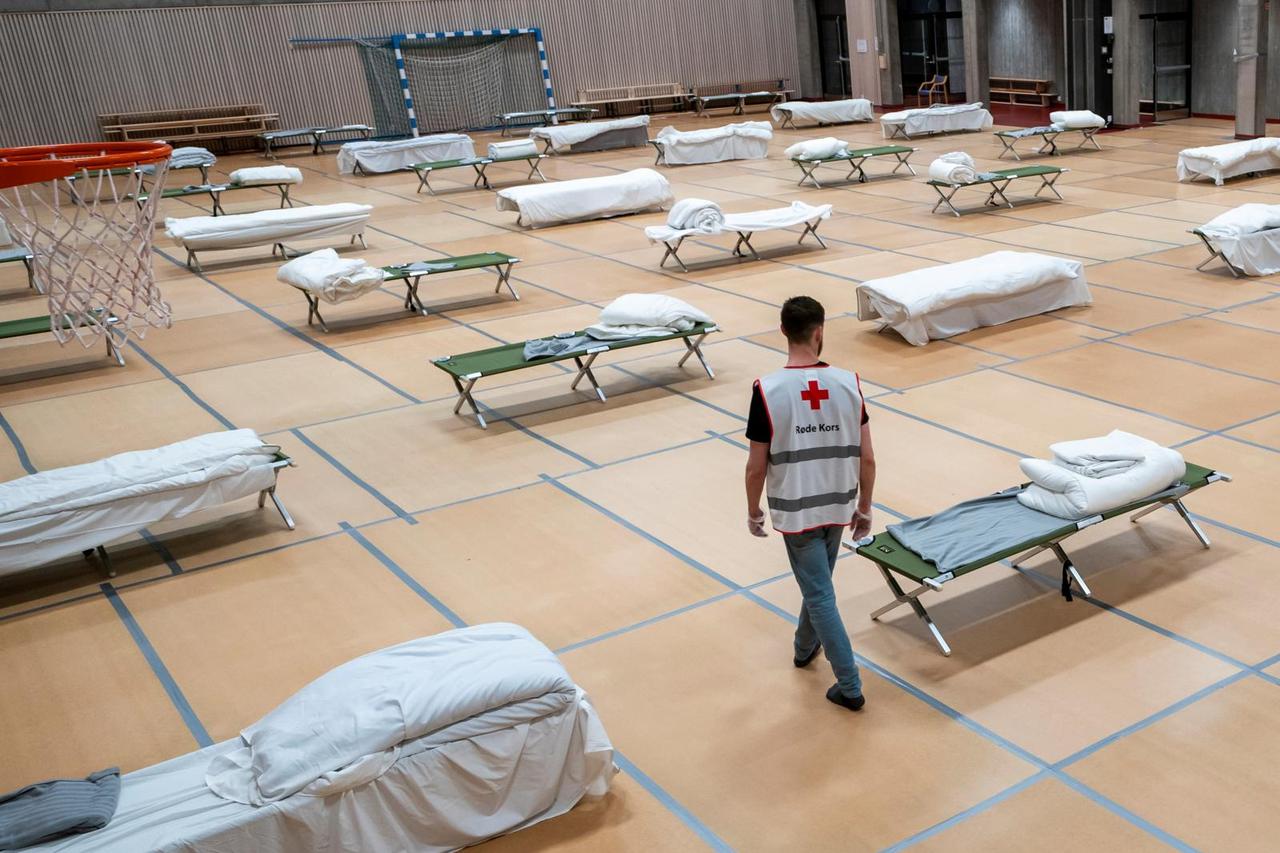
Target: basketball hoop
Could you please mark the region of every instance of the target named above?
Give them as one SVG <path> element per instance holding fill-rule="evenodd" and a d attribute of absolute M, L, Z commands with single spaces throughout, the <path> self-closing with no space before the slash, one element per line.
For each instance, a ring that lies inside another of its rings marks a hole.
<path fill-rule="evenodd" d="M 131 330 L 141 338 L 147 326 L 168 327 L 171 323 L 170 310 L 155 285 L 151 254 L 153 226 L 172 148 L 163 142 L 108 142 L 8 148 L 0 148 L 0 216 L 33 253 L 33 281 L 48 295 L 52 334 L 63 344 L 74 338 L 88 348 L 104 334 L 117 334 L 121 343 Z M 155 174 L 144 176 L 138 166 L 155 164 Z M 149 190 L 144 186 L 144 177 L 153 181 Z"/>

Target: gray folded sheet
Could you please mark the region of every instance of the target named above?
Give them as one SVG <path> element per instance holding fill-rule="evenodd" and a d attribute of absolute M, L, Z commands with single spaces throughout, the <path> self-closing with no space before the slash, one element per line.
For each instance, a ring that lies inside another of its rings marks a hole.
<path fill-rule="evenodd" d="M 0 850 L 14 850 L 68 835 L 87 832 L 105 827 L 115 814 L 120 792 L 120 769 L 112 767 L 92 774 L 84 779 L 58 779 L 36 783 L 0 796 Z"/>
<path fill-rule="evenodd" d="M 568 333 L 546 338 L 534 339 L 526 342 L 523 351 L 523 360 L 528 361 L 548 357 L 582 352 L 589 348 L 600 346 L 601 342 L 587 335 Z"/>
<path fill-rule="evenodd" d="M 887 530 L 906 548 L 937 567 L 942 572 L 953 571 L 990 555 L 1027 543 L 1032 543 L 1068 525 L 1070 521 L 1027 508 L 1017 501 L 1017 495 L 1022 487 L 1017 486 L 996 494 L 963 502 L 931 516 L 912 519 L 888 526 Z"/>

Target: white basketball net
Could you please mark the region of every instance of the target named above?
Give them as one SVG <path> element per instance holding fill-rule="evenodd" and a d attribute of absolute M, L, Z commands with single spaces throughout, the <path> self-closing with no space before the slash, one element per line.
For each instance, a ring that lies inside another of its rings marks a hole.
<path fill-rule="evenodd" d="M 0 189 L 0 215 L 33 253 L 33 276 L 37 286 L 47 294 L 52 333 L 64 345 L 74 338 L 89 348 L 105 334 L 113 334 L 120 343 L 131 332 L 142 339 L 148 326 L 170 327 L 171 311 L 155 284 L 151 253 L 153 226 L 168 163 L 160 162 L 152 175 L 142 175 L 137 168 L 122 170 L 82 169 L 71 177 Z M 150 179 L 152 191 L 141 205 L 134 199 L 148 191 L 143 181 Z"/>

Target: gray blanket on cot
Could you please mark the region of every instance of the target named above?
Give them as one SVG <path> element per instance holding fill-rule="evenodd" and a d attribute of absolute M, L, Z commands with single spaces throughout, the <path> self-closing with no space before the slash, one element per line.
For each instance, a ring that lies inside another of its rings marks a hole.
<path fill-rule="evenodd" d="M 996 494 L 963 502 L 936 514 L 889 525 L 887 529 L 900 544 L 935 566 L 942 572 L 953 571 L 988 556 L 1029 542 L 1033 543 L 1068 525 L 1069 521 L 1027 508 L 1016 500 L 1022 486 L 1017 486 Z"/>
<path fill-rule="evenodd" d="M 529 361 L 547 357 L 579 353 L 596 346 L 600 346 L 601 342 L 589 336 L 570 333 L 565 333 L 548 338 L 534 339 L 526 342 L 523 351 L 523 360 Z"/>
<path fill-rule="evenodd" d="M 37 783 L 0 796 L 0 850 L 14 850 L 67 835 L 88 832 L 106 826 L 115 814 L 120 792 L 119 768 L 110 768 L 92 774 L 84 779 L 59 779 Z"/>

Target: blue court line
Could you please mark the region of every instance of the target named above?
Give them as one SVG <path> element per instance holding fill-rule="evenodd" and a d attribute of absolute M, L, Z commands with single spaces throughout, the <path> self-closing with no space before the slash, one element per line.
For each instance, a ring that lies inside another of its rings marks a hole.
<path fill-rule="evenodd" d="M 1113 339 L 1098 341 L 1119 347 L 1140 354 L 1173 360 L 1217 372 L 1274 385 L 1280 385 L 1280 381 L 1210 364 L 1185 357 L 1144 349 Z M 1162 325 L 1168 325 L 1172 323 L 1162 323 L 1147 327 L 1140 331 Z"/>
<path fill-rule="evenodd" d="M 154 675 L 158 678 L 174 707 L 182 718 L 193 738 L 200 747 L 211 746 L 213 741 L 156 650 L 136 620 L 111 583 L 100 584 L 100 589 L 128 631 L 149 665 Z"/>
<path fill-rule="evenodd" d="M 897 853 L 938 834 L 972 817 L 982 813 L 1037 783 L 1052 777 L 1048 771 L 1041 770 L 1013 785 L 948 818 L 883 849 L 880 853 Z"/>
<path fill-rule="evenodd" d="M 320 456 L 353 483 L 361 488 L 402 519 L 411 524 L 417 524 L 416 520 L 400 506 L 353 472 L 299 429 L 295 428 L 288 431 L 314 452 Z"/>
<path fill-rule="evenodd" d="M 15 450 L 18 460 L 28 474 L 34 474 L 39 471 L 32 463 L 23 443 L 12 426 L 4 416 L 0 409 L 0 428 L 5 434 Z"/>
<path fill-rule="evenodd" d="M 666 612 L 644 619 L 632 624 L 608 631 L 596 636 L 571 643 L 555 650 L 555 654 L 560 655 L 622 635 L 626 634 L 688 612 L 702 608 L 738 594 L 738 590 L 730 589 L 718 594 Z"/>
<path fill-rule="evenodd" d="M 165 251 L 152 247 L 155 253 L 210 285 L 229 298 L 288 333 L 312 346 L 318 350 L 373 379 L 390 390 L 413 403 L 422 402 L 413 395 L 359 364 L 325 344 L 313 338 L 253 303 L 238 296 L 209 277 L 203 272 L 192 270 Z"/>
<path fill-rule="evenodd" d="M 209 414 L 225 428 L 229 430 L 237 429 L 236 425 L 203 399 L 181 379 L 143 349 L 134 341 L 129 341 L 129 346 L 141 356 L 167 379 L 173 383 L 190 399 Z"/>
<path fill-rule="evenodd" d="M 516 416 L 509 416 L 504 414 L 499 410 L 480 402 L 476 401 L 477 407 L 492 417 L 486 419 L 491 423 L 505 422 L 530 437 L 592 469 L 601 468 L 600 464 L 576 452 L 541 434 L 535 430 L 519 422 Z"/>
<path fill-rule="evenodd" d="M 649 776 L 643 772 L 621 753 L 615 749 L 613 756 L 615 763 L 700 837 L 700 839 L 714 850 L 731 852 L 733 848 L 723 841 L 699 819 Z"/>
<path fill-rule="evenodd" d="M 164 561 L 169 567 L 171 574 L 180 574 L 184 572 L 183 568 L 166 545 L 152 534 L 145 527 L 138 531 L 140 535 L 150 546 Z"/>
<path fill-rule="evenodd" d="M 345 522 L 340 522 L 339 526 L 362 547 L 415 593 L 449 621 L 456 628 L 466 627 L 467 623 L 451 609 L 427 590 L 391 558 L 366 538 L 361 532 Z"/>

